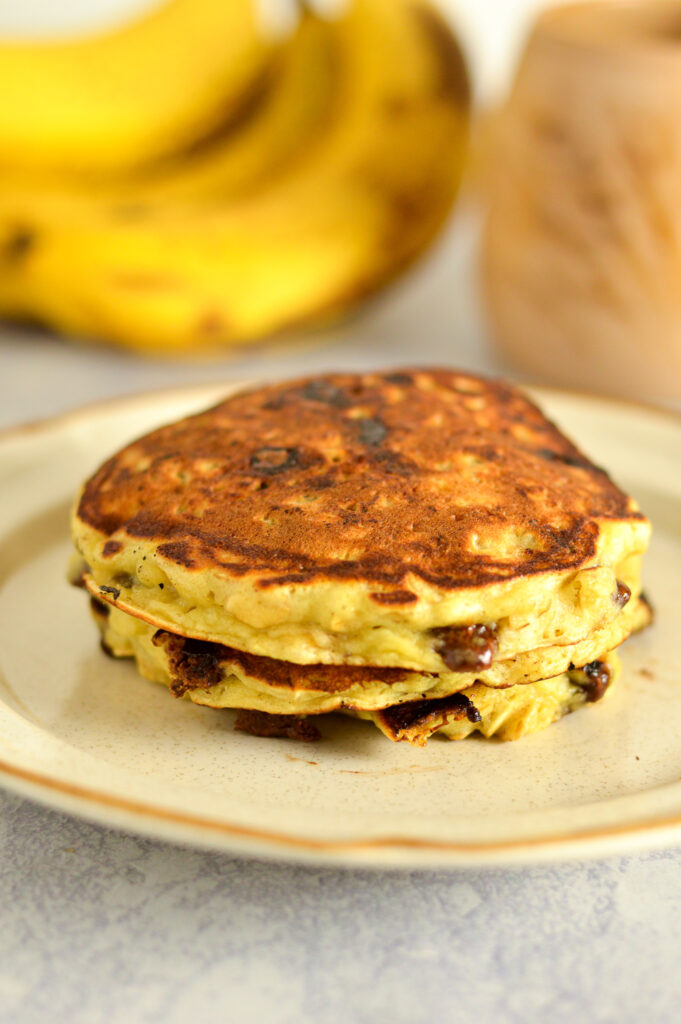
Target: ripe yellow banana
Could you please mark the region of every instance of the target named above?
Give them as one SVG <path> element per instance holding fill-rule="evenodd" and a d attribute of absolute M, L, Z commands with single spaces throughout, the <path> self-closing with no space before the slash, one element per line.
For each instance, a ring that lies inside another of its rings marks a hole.
<path fill-rule="evenodd" d="M 243 108 L 238 121 L 229 118 L 220 130 L 149 165 L 124 174 L 88 177 L 45 170 L 31 171 L 0 168 L 0 188 L 5 194 L 40 203 L 40 197 L 54 194 L 103 203 L 126 212 L 146 207 L 147 213 L 172 201 L 236 200 L 240 196 L 259 190 L 267 180 L 282 173 L 323 130 L 332 112 L 337 86 L 335 40 L 325 24 L 314 17 L 303 15 L 291 41 L 282 47 L 260 82 L 261 87 Z"/>
<path fill-rule="evenodd" d="M 416 0 L 355 0 L 347 14 L 337 21 L 315 23 L 327 40 L 326 54 L 333 76 L 323 127 L 254 190 L 234 189 L 228 147 L 221 152 L 222 171 L 207 159 L 202 167 L 191 158 L 177 169 L 172 187 L 161 177 L 138 203 L 130 204 L 128 184 L 121 188 L 117 203 L 99 193 L 53 187 L 44 191 L 3 188 L 0 197 L 0 313 L 40 320 L 67 333 L 117 342 L 143 351 L 177 351 L 244 342 L 296 325 L 335 316 L 376 289 L 410 262 L 433 237 L 447 215 L 459 184 L 466 131 L 468 88 L 459 51 L 447 26 L 427 3 Z"/>
<path fill-rule="evenodd" d="M 168 0 L 129 25 L 98 35 L 66 40 L 3 40 L 0 44 L 0 166 L 92 172 L 115 171 L 149 161 L 213 132 L 216 125 L 236 116 L 259 84 L 274 50 L 274 40 L 266 38 L 258 21 L 255 0 Z"/>

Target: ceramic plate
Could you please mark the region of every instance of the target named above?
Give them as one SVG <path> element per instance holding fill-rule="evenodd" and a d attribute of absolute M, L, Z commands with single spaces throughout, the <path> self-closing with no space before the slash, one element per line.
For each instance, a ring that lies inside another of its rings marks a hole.
<path fill-rule="evenodd" d="M 657 624 L 623 648 L 623 678 L 607 702 L 574 713 L 544 732 L 515 743 L 432 741 L 425 750 L 388 742 L 371 726 L 343 718 L 325 720 L 321 742 L 310 744 L 261 739 L 233 732 L 233 712 L 217 712 L 173 699 L 163 687 L 142 680 L 130 663 L 109 661 L 100 650 L 83 593 L 66 585 L 69 504 L 80 482 L 111 452 L 140 433 L 208 404 L 230 389 L 225 387 L 158 394 L 108 403 L 3 435 L 0 448 L 0 783 L 58 809 L 154 836 L 241 853 L 338 863 L 382 866 L 479 865 L 609 853 L 681 839 L 681 418 L 635 406 L 556 392 L 536 394 L 547 413 L 636 496 L 654 523 L 654 541 L 646 565 L 645 586 L 657 610 Z"/>

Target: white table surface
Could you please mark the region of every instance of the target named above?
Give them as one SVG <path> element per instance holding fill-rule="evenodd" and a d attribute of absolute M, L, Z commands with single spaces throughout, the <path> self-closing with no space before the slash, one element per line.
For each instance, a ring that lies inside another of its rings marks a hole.
<path fill-rule="evenodd" d="M 681 1021 L 681 977 L 678 940 L 681 917 L 681 851 L 673 850 L 606 861 L 503 871 L 378 873 L 306 868 L 243 860 L 152 842 L 74 820 L 0 792 L 0 1023 L 109 1024 L 234 1022 L 238 1024 L 397 1024 L 426 1021 L 436 1024 L 575 1024 L 660 1024 Z M 50 337 L 6 329 L 0 338 L 0 426 L 37 418 L 104 397 L 189 382 L 414 362 L 444 362 L 487 371 L 501 369 L 485 345 L 470 265 L 472 222 L 465 216 L 425 266 L 351 324 L 327 334 L 322 345 L 307 341 L 211 363 L 141 361 L 109 350 L 72 346 Z"/>

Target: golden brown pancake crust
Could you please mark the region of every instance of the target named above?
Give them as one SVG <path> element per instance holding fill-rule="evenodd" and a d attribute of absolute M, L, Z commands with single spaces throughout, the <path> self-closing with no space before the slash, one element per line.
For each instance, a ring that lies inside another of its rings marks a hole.
<path fill-rule="evenodd" d="M 210 410 L 151 433 L 108 460 L 86 484 L 78 509 L 80 519 L 108 536 L 124 529 L 127 538 L 153 540 L 160 555 L 194 571 L 223 569 L 230 576 L 250 576 L 262 587 L 345 579 L 377 585 L 373 598 L 379 604 L 408 604 L 417 599 L 408 586 L 410 574 L 441 588 L 473 587 L 544 571 L 554 572 L 580 566 L 595 554 L 599 519 L 643 519 L 629 498 L 556 429 L 528 399 L 507 384 L 447 370 L 430 369 L 380 373 L 330 375 L 263 387 L 235 395 Z M 121 539 L 114 538 L 103 549 L 106 556 L 120 551 Z"/>

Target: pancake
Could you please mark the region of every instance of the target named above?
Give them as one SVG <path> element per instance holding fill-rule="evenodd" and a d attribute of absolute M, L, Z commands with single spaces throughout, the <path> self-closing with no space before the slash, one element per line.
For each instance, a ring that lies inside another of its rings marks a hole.
<path fill-rule="evenodd" d="M 513 688 L 565 673 L 573 668 L 604 659 L 625 637 L 611 625 L 576 644 L 543 649 L 510 661 L 507 672 L 503 662 L 481 672 L 418 673 L 408 669 L 360 666 L 302 665 L 241 652 L 221 645 L 168 633 L 93 599 L 92 607 L 107 652 L 116 657 L 133 657 L 142 676 L 167 686 L 173 694 L 213 708 L 240 708 L 285 715 L 316 715 L 344 709 L 366 712 L 380 711 L 418 700 L 433 703 L 481 684 L 486 690 Z M 624 623 L 626 636 L 648 624 L 651 612 L 645 600 L 633 600 L 618 618 Z"/>
<path fill-rule="evenodd" d="M 323 376 L 257 388 L 237 394 L 205 412 L 157 430 L 113 455 L 86 483 L 73 511 L 73 539 L 87 566 L 85 582 L 91 594 L 159 630 L 294 664 L 388 667 L 441 675 L 496 671 L 496 685 L 510 685 L 515 671 L 528 680 L 545 678 L 549 651 L 582 643 L 609 629 L 613 647 L 629 632 L 640 592 L 640 559 L 648 544 L 651 526 L 635 504 L 519 391 L 503 383 L 445 369 Z"/>
<path fill-rule="evenodd" d="M 436 735 L 452 740 L 461 740 L 477 732 L 486 738 L 513 741 L 546 728 L 566 715 L 587 704 L 599 702 L 609 693 L 621 670 L 618 654 L 611 652 L 599 660 L 549 679 L 499 690 L 477 684 L 453 698 L 407 705 L 381 712 L 361 713 L 361 717 L 370 719 L 390 740 L 406 742 L 423 747 L 431 736 Z"/>
<path fill-rule="evenodd" d="M 449 739 L 462 739 L 476 732 L 488 738 L 515 740 L 542 729 L 585 704 L 601 700 L 621 670 L 618 657 L 613 651 L 547 679 L 497 689 L 469 679 L 465 688 L 443 697 L 435 678 L 390 668 L 376 669 L 354 666 L 301 666 L 234 652 L 210 643 L 159 632 L 93 599 L 92 610 L 103 636 L 103 648 L 113 657 L 134 657 L 141 675 L 168 686 L 174 695 L 208 707 L 241 709 L 234 727 L 254 735 L 302 740 L 318 740 L 321 734 L 315 723 L 326 713 L 339 710 L 374 723 L 389 740 L 423 746 L 435 733 Z M 650 620 L 650 609 L 640 601 L 635 627 L 640 628 Z M 403 687 L 408 681 L 420 680 L 425 691 L 418 694 Z M 394 703 L 386 704 L 386 692 L 391 693 Z"/>

